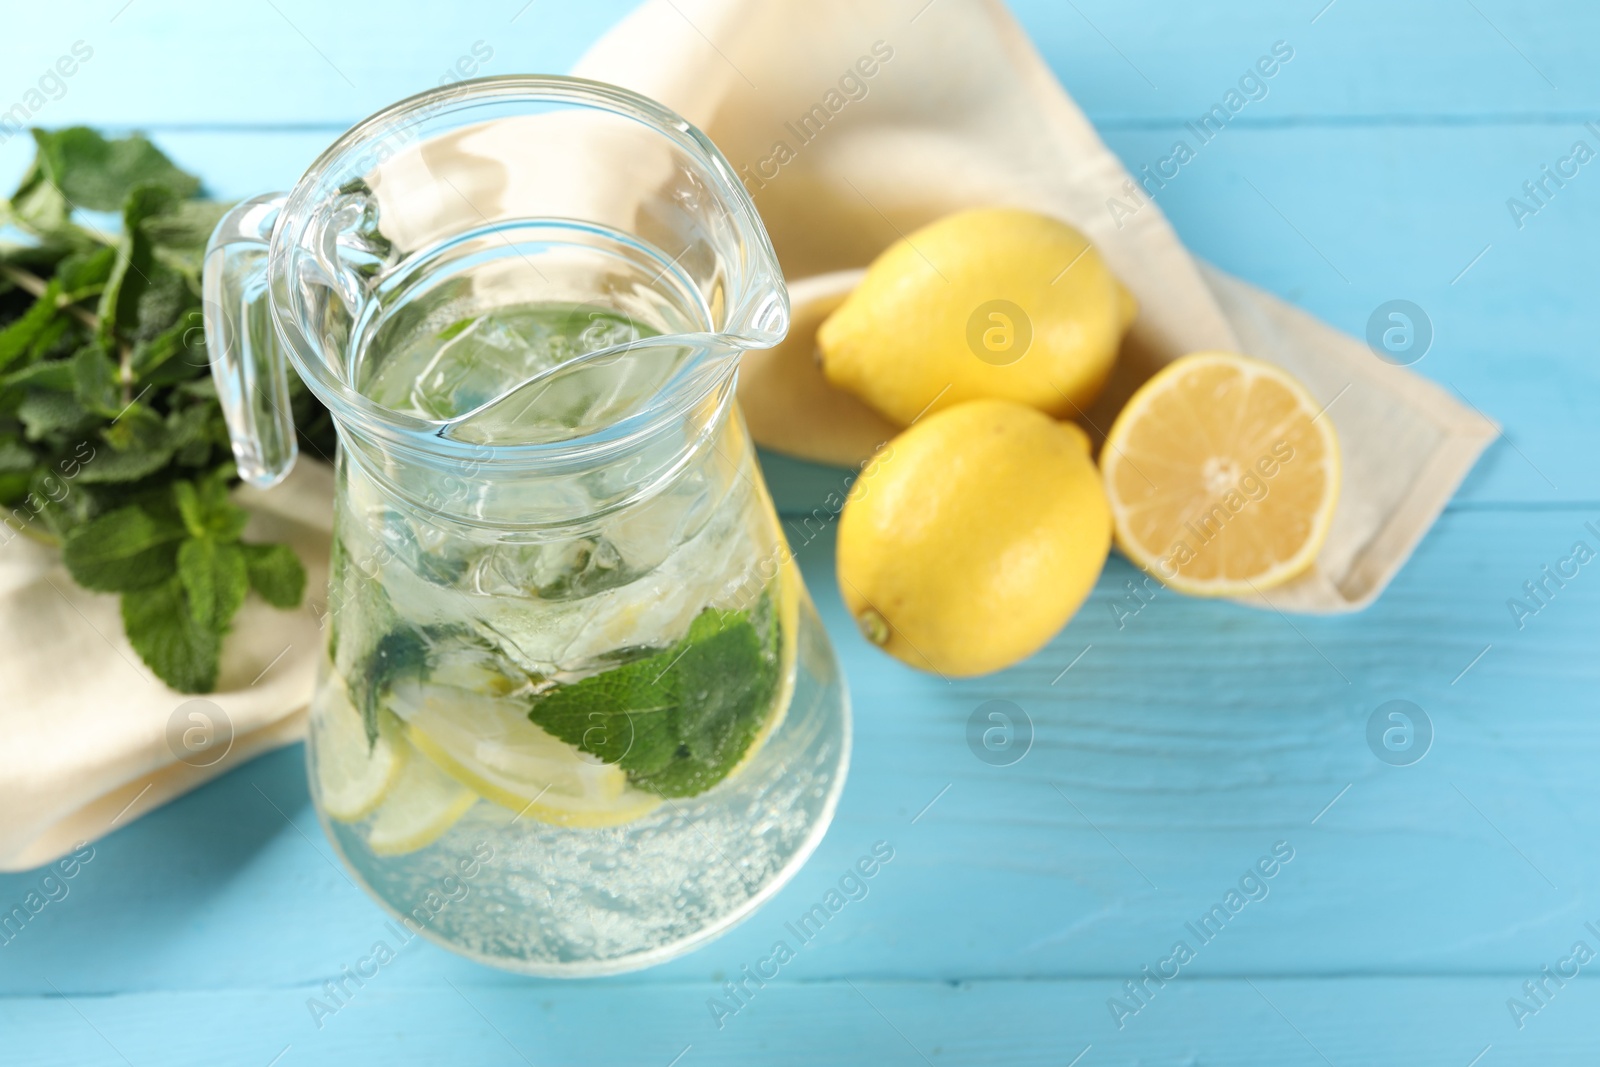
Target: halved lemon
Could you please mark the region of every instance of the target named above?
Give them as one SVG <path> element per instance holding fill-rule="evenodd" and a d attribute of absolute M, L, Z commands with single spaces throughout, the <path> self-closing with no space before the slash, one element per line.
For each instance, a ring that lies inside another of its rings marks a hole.
<path fill-rule="evenodd" d="M 661 798 L 629 785 L 624 770 L 582 752 L 551 735 L 529 720 L 526 702 L 449 686 L 410 683 L 396 686 L 389 704 L 405 721 L 406 736 L 418 752 L 456 782 L 521 816 L 553 824 L 584 827 L 614 826 L 637 818 L 658 806 Z"/>
<path fill-rule="evenodd" d="M 1258 592 L 1283 584 L 1310 568 L 1327 534 L 1338 498 L 1341 472 L 1339 448 L 1331 420 L 1300 383 L 1278 367 L 1233 353 L 1213 351 L 1191 354 L 1169 364 L 1136 392 L 1115 421 L 1100 457 L 1118 545 L 1134 563 L 1181 592 L 1199 596 L 1231 596 Z"/>
<path fill-rule="evenodd" d="M 375 854 L 393 856 L 418 850 L 434 842 L 455 824 L 479 799 L 478 795 L 446 774 L 431 762 L 414 753 L 408 753 L 399 775 L 374 813 L 367 829 L 367 843 Z"/>
<path fill-rule="evenodd" d="M 402 771 L 407 750 L 395 719 L 385 712 L 380 714 L 378 739 L 369 745 L 361 713 L 351 704 L 343 683 L 335 674 L 320 688 L 313 701 L 311 720 L 318 782 L 324 811 L 332 818 L 347 822 L 360 821 L 377 808 Z"/>

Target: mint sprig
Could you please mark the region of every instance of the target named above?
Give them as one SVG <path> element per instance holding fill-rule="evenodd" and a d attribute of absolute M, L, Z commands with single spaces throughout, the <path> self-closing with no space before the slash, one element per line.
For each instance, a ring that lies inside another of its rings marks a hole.
<path fill-rule="evenodd" d="M 86 127 L 34 132 L 36 158 L 12 198 L 0 202 L 0 548 L 18 533 L 61 545 L 68 570 L 85 589 L 121 594 L 124 625 L 130 641 L 152 670 L 172 688 L 199 693 L 215 688 L 222 640 L 250 589 L 278 608 L 294 608 L 304 594 L 305 572 L 287 545 L 247 545 L 239 539 L 246 515 L 227 498 L 235 479 L 227 435 L 210 377 L 202 327 L 200 271 L 205 242 L 228 205 L 197 198 L 201 184 L 141 136 L 109 139 Z M 296 379 L 291 396 L 308 453 L 331 455 L 334 447 L 328 418 Z M 90 212 L 119 213 L 120 226 L 105 224 Z"/>
<path fill-rule="evenodd" d="M 76 581 L 90 590 L 121 594 L 124 627 L 134 649 L 168 686 L 187 692 L 208 692 L 215 687 L 222 640 L 250 589 L 277 607 L 297 606 L 304 592 L 305 571 L 287 545 L 243 545 L 239 539 L 249 515 L 227 496 L 233 468 L 223 466 L 197 482 L 175 481 L 166 500 L 159 496 L 99 516 L 73 528 L 63 544 L 63 559 Z"/>

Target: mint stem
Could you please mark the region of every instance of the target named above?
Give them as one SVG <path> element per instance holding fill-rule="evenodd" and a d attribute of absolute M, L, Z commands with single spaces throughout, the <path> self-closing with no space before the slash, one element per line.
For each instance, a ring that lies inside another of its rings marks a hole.
<path fill-rule="evenodd" d="M 44 295 L 48 285 L 44 280 L 24 269 L 8 264 L 0 264 L 0 276 L 4 277 L 37 298 Z M 98 317 L 66 299 L 58 299 L 58 308 L 63 308 L 92 330 L 98 330 L 99 324 Z"/>

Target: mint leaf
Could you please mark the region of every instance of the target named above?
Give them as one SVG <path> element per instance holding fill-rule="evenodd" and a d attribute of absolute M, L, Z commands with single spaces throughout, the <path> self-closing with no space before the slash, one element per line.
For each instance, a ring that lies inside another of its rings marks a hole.
<path fill-rule="evenodd" d="M 198 693 L 210 692 L 215 688 L 221 649 L 221 635 L 214 630 L 197 624 L 185 600 L 183 585 L 175 575 L 164 582 L 149 589 L 124 595 L 121 604 L 124 627 L 131 644 L 148 666 L 170 687 L 181 692 Z"/>
<path fill-rule="evenodd" d="M 63 543 L 63 561 L 77 583 L 89 590 L 122 593 L 146 589 L 172 578 L 176 570 L 177 543 L 184 537 L 182 529 L 173 524 L 164 523 L 140 507 L 130 506 L 105 514 L 73 530 Z"/>
<path fill-rule="evenodd" d="M 75 253 L 64 258 L 57 268 L 55 277 L 66 301 L 75 303 L 99 292 L 109 278 L 116 257 L 115 248 L 103 247 L 92 251 Z"/>
<path fill-rule="evenodd" d="M 124 451 L 160 446 L 162 421 L 157 413 L 141 398 L 136 397 L 120 409 L 111 422 L 101 427 L 100 434 L 115 450 Z"/>
<path fill-rule="evenodd" d="M 157 186 L 139 186 L 131 192 L 123 208 L 123 231 L 117 242 L 115 258 L 100 297 L 98 308 L 100 342 L 108 351 L 117 349 L 119 332 L 133 333 L 137 325 L 140 299 L 154 284 L 152 278 L 158 274 L 151 243 L 139 224 L 146 218 L 172 206 L 172 193 Z"/>
<path fill-rule="evenodd" d="M 55 500 L 51 494 L 59 495 L 61 477 L 48 466 L 38 466 L 29 476 L 29 490 L 36 498 L 47 502 L 38 517 L 54 542 L 60 544 L 66 536 L 87 522 L 93 515 L 103 512 L 105 508 L 89 489 L 81 488 Z"/>
<path fill-rule="evenodd" d="M 117 383 L 118 367 L 99 346 L 91 344 L 79 350 L 72 362 L 78 401 L 86 409 L 102 416 L 115 417 L 123 407 Z"/>
<path fill-rule="evenodd" d="M 700 633 L 691 628 L 691 642 L 675 668 L 679 675 L 680 735 L 692 758 L 708 764 L 721 763 L 727 748 L 739 736 L 738 721 L 768 683 L 759 635 L 742 614 L 706 611 L 695 621 Z"/>
<path fill-rule="evenodd" d="M 251 588 L 268 603 L 280 609 L 291 609 L 299 605 L 304 595 L 306 580 L 305 570 L 293 550 L 286 544 L 247 544 L 242 547 Z"/>
<path fill-rule="evenodd" d="M 429 670 L 429 643 L 422 634 L 410 627 L 385 633 L 362 664 L 346 680 L 351 699 L 363 715 L 366 735 L 370 746 L 378 737 L 378 719 L 382 699 L 397 682 L 405 678 L 422 679 Z"/>
<path fill-rule="evenodd" d="M 90 245 L 94 239 L 70 223 L 71 207 L 55 182 L 46 179 L 40 158 L 36 156 L 4 213 L 8 221 L 14 221 L 22 228 L 49 241 L 68 245 Z"/>
<path fill-rule="evenodd" d="M 138 292 L 132 325 L 127 327 L 127 334 L 136 342 L 151 341 L 168 329 L 168 324 L 172 323 L 195 304 L 195 296 L 189 280 L 157 258 L 152 264 Z M 157 250 L 152 242 L 152 255 Z"/>
<path fill-rule="evenodd" d="M 58 316 L 37 335 L 29 346 L 27 356 L 28 361 L 44 359 L 64 352 L 75 344 L 76 336 L 75 323 L 65 316 Z"/>
<path fill-rule="evenodd" d="M 210 537 L 185 539 L 177 551 L 178 574 L 185 592 L 190 614 L 196 625 L 225 634 L 233 617 L 242 605 L 249 587 L 249 581 L 244 554 L 237 544 L 218 541 Z"/>
<path fill-rule="evenodd" d="M 183 588 L 189 612 L 195 623 L 208 629 L 217 629 L 218 607 L 225 581 L 219 581 L 216 543 L 208 538 L 187 538 L 180 543 L 177 555 L 178 574 Z"/>
<path fill-rule="evenodd" d="M 704 609 L 678 644 L 572 684 L 560 685 L 533 698 L 529 718 L 553 735 L 627 771 L 633 784 L 664 796 L 695 796 L 720 782 L 742 758 L 764 723 L 778 682 L 777 627 L 768 594 L 751 613 Z"/>
<path fill-rule="evenodd" d="M 205 466 L 211 455 L 213 438 L 226 442 L 225 429 L 217 425 L 220 421 L 220 414 L 214 406 L 207 404 L 197 404 L 172 411 L 167 417 L 164 428 L 165 443 L 173 452 L 175 461 L 180 465 L 194 467 Z"/>
<path fill-rule="evenodd" d="M 183 171 L 142 135 L 110 139 L 87 127 L 78 126 L 55 131 L 33 130 L 37 149 L 37 176 L 30 179 L 54 185 L 73 206 L 89 210 L 116 211 L 137 184 L 154 184 L 178 200 L 193 197 L 200 187 L 197 179 Z"/>
<path fill-rule="evenodd" d="M 0 331 L 0 369 L 5 367 L 27 352 L 58 314 L 58 302 L 61 290 L 59 284 L 52 280 L 24 314 Z"/>
<path fill-rule="evenodd" d="M 141 182 L 130 187 L 120 205 L 125 235 L 136 230 L 145 234 L 145 223 L 177 209 L 179 198 L 172 189 L 156 182 Z M 108 285 L 117 270 L 114 262 L 107 280 Z"/>
<path fill-rule="evenodd" d="M 118 451 L 111 448 L 100 448 L 94 459 L 84 464 L 78 479 L 82 484 L 104 484 L 133 482 L 160 471 L 170 461 L 170 451 L 158 449 Z"/>
<path fill-rule="evenodd" d="M 163 382 L 187 380 L 196 376 L 208 367 L 208 359 L 203 338 L 203 318 L 200 311 L 191 309 L 183 313 L 171 327 L 156 335 L 135 345 L 132 356 L 131 365 L 135 375 L 142 381 L 149 380 L 153 373 L 177 358 L 178 362 L 157 380 Z"/>
<path fill-rule="evenodd" d="M 663 769 L 630 776 L 636 785 L 661 795 L 682 797 L 698 795 L 722 781 L 740 761 L 762 727 L 776 689 L 777 657 L 766 653 L 761 635 L 748 620 L 732 624 L 719 618 L 715 632 L 703 637 L 685 652 L 678 666 L 679 731 L 682 744 Z"/>
<path fill-rule="evenodd" d="M 225 498 L 222 505 L 211 512 L 208 527 L 212 534 L 222 541 L 238 541 L 249 521 L 249 514 L 245 509 L 234 504 Z"/>
<path fill-rule="evenodd" d="M 559 686 L 535 698 L 529 718 L 552 735 L 625 770 L 644 772 L 664 768 L 678 748 L 677 730 L 673 719 L 677 706 L 670 671 L 677 646 L 602 672 L 573 684 Z"/>
<path fill-rule="evenodd" d="M 35 463 L 33 452 L 13 440 L 0 440 L 0 473 L 8 474 L 30 471 Z"/>
<path fill-rule="evenodd" d="M 0 378 L 0 387 L 27 386 L 58 392 L 76 393 L 77 377 L 72 360 L 52 360 L 31 364 Z"/>
<path fill-rule="evenodd" d="M 29 479 L 27 472 L 0 472 L 0 505 L 9 506 L 14 504 L 23 498 L 28 490 Z M 0 522 L 7 522 L 1 518 Z"/>
<path fill-rule="evenodd" d="M 237 540 L 248 520 L 248 513 L 232 502 L 230 495 L 231 483 L 234 477 L 234 466 L 229 463 L 211 472 L 196 483 L 208 530 L 223 540 Z"/>
<path fill-rule="evenodd" d="M 173 497 L 180 516 L 189 535 L 196 538 L 205 536 L 206 530 L 205 516 L 196 490 L 192 482 L 180 481 L 173 484 Z"/>
<path fill-rule="evenodd" d="M 78 402 L 74 395 L 37 389 L 29 389 L 17 409 L 17 415 L 24 425 L 26 438 L 31 441 L 38 441 L 53 433 L 79 430 L 89 423 L 93 417 Z"/>
<path fill-rule="evenodd" d="M 187 276 L 198 279 L 202 270 L 204 252 L 210 237 L 223 216 L 233 205 L 229 203 L 200 200 L 184 200 L 171 210 L 145 222 L 146 231 L 155 244 L 157 256 Z"/>

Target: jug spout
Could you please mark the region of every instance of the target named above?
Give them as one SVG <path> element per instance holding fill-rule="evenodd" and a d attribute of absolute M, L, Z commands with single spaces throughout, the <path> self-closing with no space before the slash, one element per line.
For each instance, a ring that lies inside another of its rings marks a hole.
<path fill-rule="evenodd" d="M 221 219 L 208 244 L 203 272 L 204 329 L 214 378 L 240 476 L 248 483 L 264 489 L 277 484 L 290 472 L 298 452 L 291 412 L 287 361 L 273 321 L 268 282 L 268 255 L 272 230 L 287 198 L 285 194 L 268 194 L 243 201 Z"/>
<path fill-rule="evenodd" d="M 700 132 L 659 105 L 618 88 L 571 78 L 484 79 L 402 102 L 350 130 L 323 154 L 290 193 L 246 200 L 222 219 L 208 247 L 204 270 L 205 327 L 212 368 L 241 478 L 261 488 L 281 482 L 297 458 L 289 367 L 333 417 L 343 447 L 369 446 L 395 462 L 457 461 L 458 444 L 509 451 L 652 431 L 654 421 L 718 396 L 730 384 L 742 350 L 771 346 L 787 331 L 789 309 L 780 269 L 752 202 L 726 159 Z"/>

